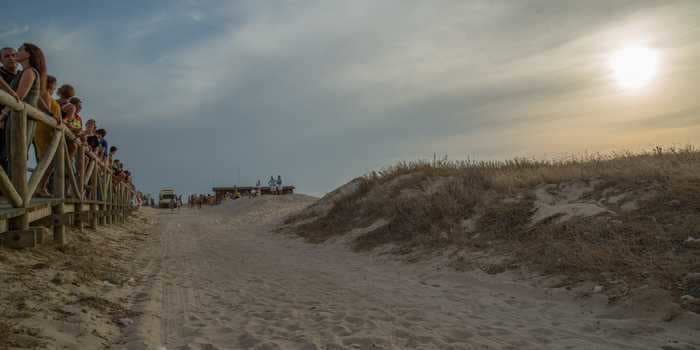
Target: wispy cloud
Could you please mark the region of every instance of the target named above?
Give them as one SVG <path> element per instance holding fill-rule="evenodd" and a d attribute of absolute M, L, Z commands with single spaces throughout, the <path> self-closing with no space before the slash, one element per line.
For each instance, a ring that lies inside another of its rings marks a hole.
<path fill-rule="evenodd" d="M 20 35 L 29 32 L 30 28 L 27 24 L 22 26 L 15 26 L 10 28 L 6 30 L 0 31 L 0 39 L 4 39 Z"/>

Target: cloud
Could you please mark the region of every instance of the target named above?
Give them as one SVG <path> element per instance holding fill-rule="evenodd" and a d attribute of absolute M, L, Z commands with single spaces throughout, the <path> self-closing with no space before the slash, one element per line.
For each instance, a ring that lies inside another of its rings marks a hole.
<path fill-rule="evenodd" d="M 682 129 L 700 126 L 700 105 L 680 110 L 662 113 L 630 123 L 626 126 L 634 128 L 650 130 L 673 129 Z"/>
<path fill-rule="evenodd" d="M 667 91 L 674 91 L 677 108 L 691 108 L 694 100 L 683 88 L 697 68 L 698 42 L 693 19 L 699 8 L 694 2 L 678 2 L 661 6 L 657 1 L 460 1 L 426 2 L 414 0 L 356 1 L 224 2 L 185 2 L 124 21 L 123 32 L 110 40 L 101 24 L 46 27 L 41 41 L 50 54 L 50 68 L 63 80 L 74 82 L 86 100 L 87 111 L 110 130 L 112 142 L 121 145 L 121 157 L 135 169 L 137 184 L 150 192 L 167 183 L 185 191 L 202 191 L 239 181 L 253 182 L 257 177 L 281 174 L 307 192 L 321 193 L 332 189 L 343 181 L 396 160 L 431 155 L 434 151 L 478 157 L 503 157 L 541 152 L 555 138 L 557 148 L 586 149 L 588 144 L 608 145 L 622 142 L 617 136 L 599 131 L 610 126 L 610 117 L 636 122 L 644 115 L 611 85 L 605 69 L 605 53 L 636 33 L 643 33 L 651 43 L 659 43 L 674 67 L 668 71 Z M 669 101 L 655 97 L 655 110 L 668 109 Z M 597 133 L 588 139 L 580 137 L 582 129 Z"/>
<path fill-rule="evenodd" d="M 4 39 L 23 34 L 29 32 L 30 28 L 27 24 L 22 26 L 15 26 L 3 31 L 0 31 L 0 39 Z"/>

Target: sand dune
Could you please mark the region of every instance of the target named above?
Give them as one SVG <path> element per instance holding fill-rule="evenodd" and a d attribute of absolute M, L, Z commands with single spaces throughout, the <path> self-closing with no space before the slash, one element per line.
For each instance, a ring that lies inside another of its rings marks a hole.
<path fill-rule="evenodd" d="M 340 239 L 318 245 L 308 244 L 299 239 L 271 232 L 284 216 L 311 203 L 313 199 L 298 195 L 237 200 L 215 208 L 161 213 L 162 293 L 161 345 L 169 349 L 691 349 L 700 348 L 700 319 L 688 313 L 679 315 L 671 322 L 660 321 L 658 314 L 644 314 L 642 300 L 626 306 L 641 309 L 637 314 L 607 306 L 607 298 L 589 292 L 546 287 L 550 280 L 509 272 L 494 276 L 479 272 L 458 272 L 445 267 L 441 257 L 415 264 L 400 263 L 388 256 L 352 253 Z"/>

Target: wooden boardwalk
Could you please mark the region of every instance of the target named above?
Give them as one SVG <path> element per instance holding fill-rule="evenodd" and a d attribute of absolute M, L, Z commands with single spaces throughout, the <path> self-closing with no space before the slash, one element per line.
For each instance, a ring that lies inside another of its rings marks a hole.
<path fill-rule="evenodd" d="M 8 106 L 13 111 L 9 117 L 10 136 L 9 171 L 0 167 L 0 190 L 4 196 L 0 200 L 0 245 L 19 248 L 32 246 L 48 240 L 47 233 L 52 233 L 53 241 L 60 245 L 66 242 L 65 230 L 66 225 L 73 225 L 80 229 L 122 222 L 132 209 L 131 204 L 136 192 L 131 185 L 112 177 L 113 172 L 109 163 L 99 158 L 64 125 L 59 125 L 53 118 L 22 102 L 18 102 L 4 91 L 0 91 L 0 106 Z M 28 123 L 33 122 L 50 126 L 53 130 L 51 143 L 28 179 L 27 156 L 29 145 L 27 135 Z M 34 198 L 40 184 L 53 171 L 53 185 L 50 190 L 52 198 Z"/>

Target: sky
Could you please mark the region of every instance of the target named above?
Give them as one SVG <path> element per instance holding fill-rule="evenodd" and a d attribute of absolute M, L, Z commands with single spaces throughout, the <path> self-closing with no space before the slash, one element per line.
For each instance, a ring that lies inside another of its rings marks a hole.
<path fill-rule="evenodd" d="M 571 154 L 648 149 L 657 145 L 699 145 L 700 127 L 700 1 L 554 0 L 353 0 L 223 1 L 187 0 L 157 1 L 127 0 L 106 2 L 65 0 L 59 6 L 49 1 L 15 2 L 1 6 L 0 45 L 18 47 L 25 41 L 41 46 L 47 56 L 49 73 L 75 86 L 84 103 L 83 119 L 94 118 L 108 131 L 108 140 L 120 149 L 118 157 L 133 171 L 137 188 L 153 194 L 169 185 L 183 193 L 206 192 L 215 186 L 246 185 L 278 175 L 304 193 L 321 196 L 353 178 L 400 161 L 440 157 L 487 160 L 518 157 L 555 158 Z"/>

